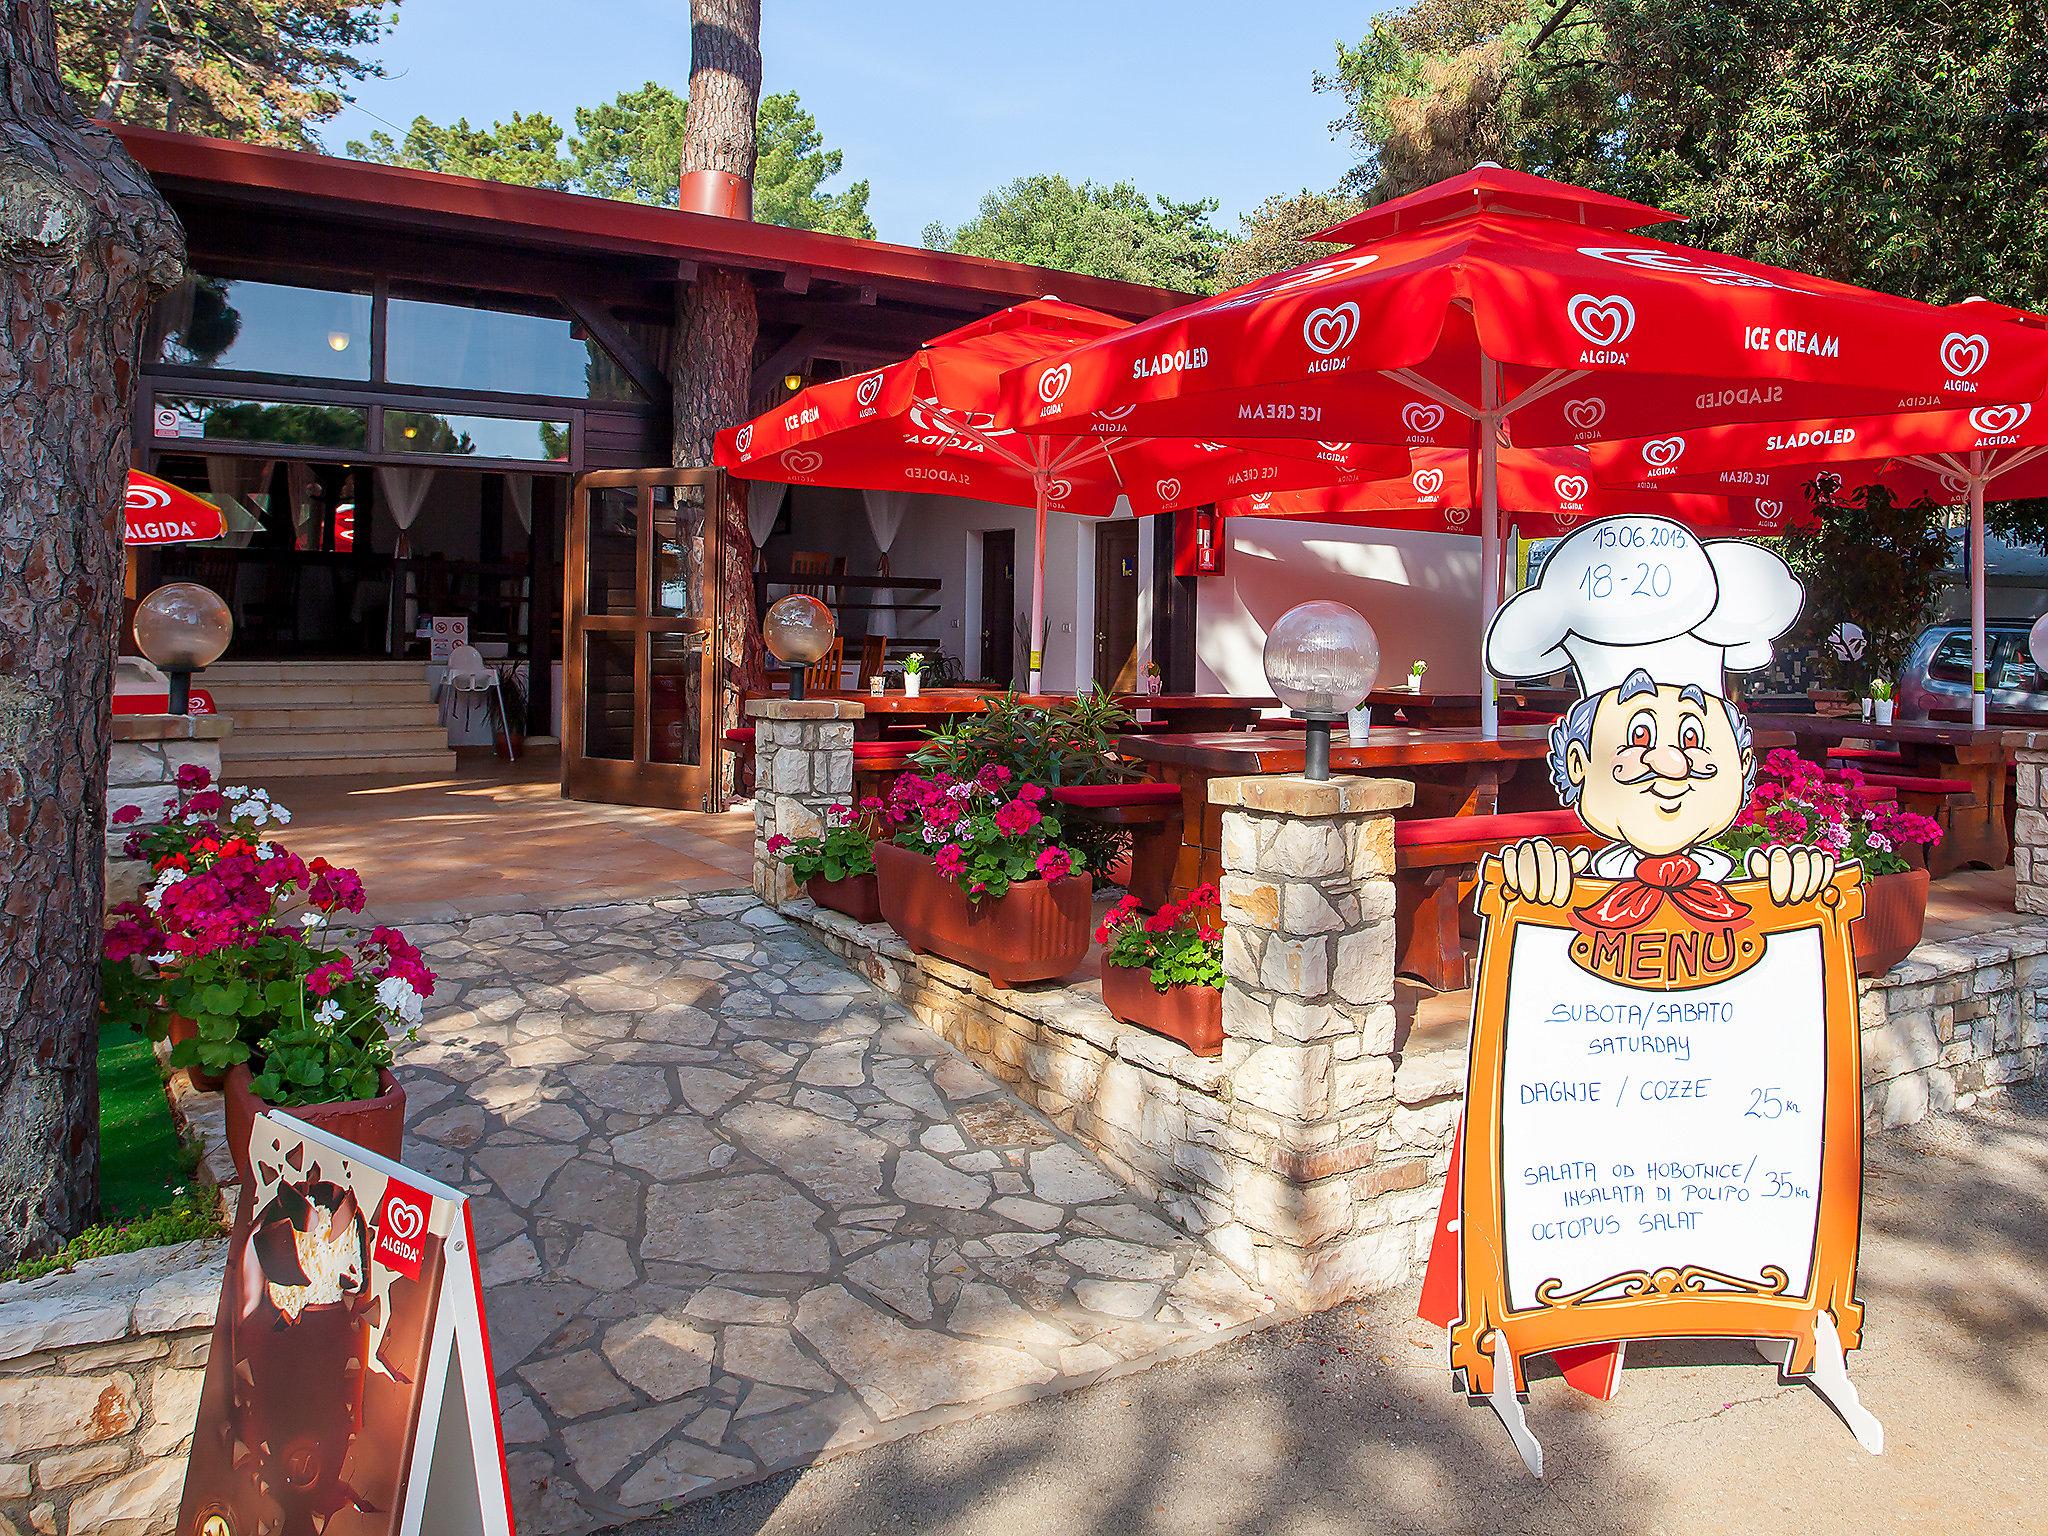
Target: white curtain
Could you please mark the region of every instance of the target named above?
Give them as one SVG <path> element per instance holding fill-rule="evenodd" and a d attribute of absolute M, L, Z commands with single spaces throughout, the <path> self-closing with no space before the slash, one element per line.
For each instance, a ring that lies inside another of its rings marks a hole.
<path fill-rule="evenodd" d="M 397 558 L 406 558 L 410 553 L 409 529 L 418 518 L 435 472 L 431 467 L 380 466 L 377 471 L 378 486 L 399 530 L 394 553 Z"/>
<path fill-rule="evenodd" d="M 788 487 L 783 483 L 763 480 L 747 481 L 747 522 L 750 535 L 756 548 L 762 546 L 770 535 L 779 516 Z"/>
<path fill-rule="evenodd" d="M 534 477 L 529 473 L 512 472 L 504 476 L 508 499 L 524 531 L 531 533 L 533 525 L 533 499 Z"/>
<path fill-rule="evenodd" d="M 224 455 L 210 455 L 205 458 L 208 490 L 222 505 L 227 531 L 221 543 L 230 548 L 246 548 L 261 525 L 263 512 L 267 504 L 269 483 L 276 461 Z"/>
<path fill-rule="evenodd" d="M 882 570 L 887 571 L 890 553 L 907 511 L 913 492 L 865 489 L 862 494 L 873 535 L 882 557 Z"/>

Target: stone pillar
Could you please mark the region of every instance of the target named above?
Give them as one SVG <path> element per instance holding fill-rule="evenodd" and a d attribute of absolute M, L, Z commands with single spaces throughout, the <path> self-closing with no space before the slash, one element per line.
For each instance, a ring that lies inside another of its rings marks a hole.
<path fill-rule="evenodd" d="M 112 721 L 112 744 L 108 772 L 108 816 L 127 804 L 140 807 L 142 821 L 118 827 L 109 822 L 106 838 L 106 902 L 111 905 L 140 895 L 144 865 L 124 857 L 125 840 L 135 827 L 160 821 L 174 799 L 176 771 L 189 764 L 203 767 L 218 780 L 221 772 L 220 742 L 231 733 L 231 722 L 221 715 L 116 715 Z"/>
<path fill-rule="evenodd" d="M 2048 732 L 2028 732 L 2016 753 L 2015 783 L 2016 807 L 2014 849 L 2014 898 L 2017 912 L 2048 915 Z"/>
<path fill-rule="evenodd" d="M 767 840 L 776 835 L 798 838 L 815 836 L 822 830 L 824 810 L 835 804 L 849 804 L 853 796 L 853 724 L 866 713 L 857 701 L 768 698 L 749 701 L 746 711 L 756 727 L 754 888 L 770 905 L 780 907 L 794 896 L 798 889 L 782 863 L 766 851 Z"/>
<path fill-rule="evenodd" d="M 1428 1156 L 1379 1160 L 1379 1147 L 1395 1111 L 1393 811 L 1413 803 L 1413 784 L 1395 780 L 1269 776 L 1211 781 L 1210 801 L 1222 807 L 1225 1068 L 1232 1094 L 1227 1137 L 1233 1224 L 1207 1238 L 1280 1300 L 1310 1310 L 1406 1281 L 1424 1244 L 1435 1201 Z"/>

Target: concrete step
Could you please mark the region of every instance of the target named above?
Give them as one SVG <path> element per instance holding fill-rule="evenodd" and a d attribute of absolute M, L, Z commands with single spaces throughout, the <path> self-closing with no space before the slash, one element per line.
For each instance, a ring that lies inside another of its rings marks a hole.
<path fill-rule="evenodd" d="M 415 704 L 391 703 L 359 707 L 347 705 L 317 705 L 301 708 L 280 708 L 237 706 L 230 711 L 238 737 L 266 731 L 355 729 L 441 728 L 440 706 L 430 701 Z"/>
<path fill-rule="evenodd" d="M 429 752 L 313 757 L 268 757 L 231 760 L 235 778 L 260 784 L 277 779 L 315 777 L 375 777 L 406 778 L 449 775 L 455 770 L 456 754 L 450 749 Z"/>
<path fill-rule="evenodd" d="M 416 680 L 425 685 L 427 664 L 417 660 L 340 660 L 281 661 L 229 660 L 216 663 L 203 671 L 202 680 L 209 688 L 223 682 L 338 681 L 358 681 L 375 682 Z"/>
<path fill-rule="evenodd" d="M 367 707 L 418 704 L 428 701 L 431 693 L 423 680 L 379 682 L 235 682 L 220 684 L 207 679 L 204 683 L 222 713 L 233 713 L 239 708 L 296 708 L 321 705 L 350 705 Z"/>
<path fill-rule="evenodd" d="M 250 732 L 238 730 L 220 744 L 223 764 L 238 764 L 245 760 L 292 757 L 337 757 L 356 753 L 367 756 L 391 753 L 414 753 L 448 749 L 445 731 L 437 725 L 426 729 L 344 729 Z"/>

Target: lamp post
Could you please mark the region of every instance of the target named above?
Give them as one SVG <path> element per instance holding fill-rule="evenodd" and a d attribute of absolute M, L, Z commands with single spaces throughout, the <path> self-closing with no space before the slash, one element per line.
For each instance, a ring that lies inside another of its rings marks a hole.
<path fill-rule="evenodd" d="M 790 669 L 790 700 L 802 699 L 804 668 L 818 661 L 829 651 L 836 634 L 836 623 L 829 609 L 815 597 L 793 593 L 776 601 L 767 611 L 762 625 L 765 648 Z"/>
<path fill-rule="evenodd" d="M 1380 657 L 1376 634 L 1364 617 L 1346 605 L 1331 601 L 1314 601 L 1291 608 L 1270 630 L 1264 647 L 1263 664 L 1271 691 L 1295 714 L 1304 718 L 1307 726 L 1305 776 L 1312 780 L 1328 780 L 1332 725 L 1367 698 L 1376 680 Z"/>
<path fill-rule="evenodd" d="M 169 682 L 168 712 L 175 715 L 189 714 L 191 674 L 217 660 L 230 644 L 234 628 L 231 612 L 223 599 L 209 588 L 196 583 L 174 582 L 157 588 L 137 606 L 133 627 L 136 641 L 143 655 L 166 672 Z"/>

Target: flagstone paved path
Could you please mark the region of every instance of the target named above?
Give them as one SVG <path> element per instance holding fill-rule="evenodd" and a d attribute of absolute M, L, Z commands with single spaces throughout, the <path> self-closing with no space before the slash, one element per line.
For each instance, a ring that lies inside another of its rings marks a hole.
<path fill-rule="evenodd" d="M 836 1451 L 873 1444 L 1209 1345 L 1270 1319 L 1272 1305 L 904 1011 L 744 892 L 474 920 L 416 930 L 443 980 L 419 1039 L 400 1051 L 409 1104 L 408 1163 L 471 1194 L 519 1526 L 525 1536 L 589 1530 Z"/>

